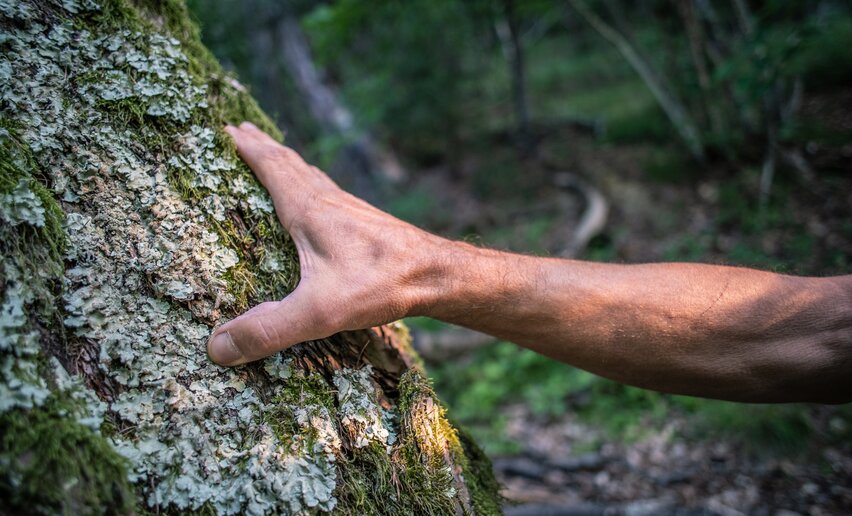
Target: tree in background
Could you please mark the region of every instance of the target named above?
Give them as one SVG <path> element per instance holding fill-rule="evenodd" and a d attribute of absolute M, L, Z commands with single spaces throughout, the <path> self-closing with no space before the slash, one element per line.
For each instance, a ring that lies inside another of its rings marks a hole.
<path fill-rule="evenodd" d="M 470 123 L 467 100 L 473 92 L 466 90 L 481 63 L 477 62 L 478 37 L 466 4 L 452 0 L 416 0 L 412 2 L 396 2 L 344 0 L 320 5 L 309 11 L 304 20 L 321 62 L 332 64 L 341 81 L 349 84 L 349 94 L 359 106 L 368 107 L 360 112 L 368 125 L 376 126 L 380 136 L 420 163 L 433 163 L 446 157 L 460 156 L 465 123 Z"/>
<path fill-rule="evenodd" d="M 582 0 L 570 0 L 571 5 L 588 21 L 590 25 L 617 48 L 642 79 L 672 123 L 676 131 L 687 147 L 694 158 L 703 162 L 705 152 L 701 134 L 687 109 L 649 58 L 629 36 L 607 23 L 599 16 Z M 622 27 L 628 26 L 619 8 L 607 3 L 618 25 Z"/>
<path fill-rule="evenodd" d="M 764 191 L 768 189 L 776 160 L 799 169 L 806 168 L 800 151 L 784 141 L 795 123 L 807 72 L 796 64 L 817 32 L 834 13 L 848 15 L 848 6 L 836 1 L 804 2 L 768 0 L 762 2 L 689 0 L 663 0 L 633 3 L 610 0 L 572 0 L 566 5 L 540 1 L 518 3 L 499 0 L 409 2 L 405 3 L 340 0 L 333 2 L 301 1 L 294 9 L 306 27 L 316 58 L 341 87 L 354 116 L 380 141 L 385 142 L 418 165 L 453 164 L 464 154 L 465 145 L 495 130 L 495 101 L 512 106 L 514 133 L 520 141 L 528 140 L 547 112 L 537 113 L 534 100 L 541 95 L 528 78 L 527 64 L 538 49 L 534 43 L 569 28 L 572 40 L 585 42 L 590 29 L 614 45 L 645 84 L 689 154 L 698 162 L 721 159 L 733 163 L 764 162 Z M 501 77 L 494 75 L 493 62 L 502 53 L 507 72 Z M 507 99 L 484 94 L 505 88 Z M 563 17 L 565 28 L 550 21 Z M 565 60 L 578 59 L 577 55 L 564 55 Z"/>
<path fill-rule="evenodd" d="M 304 8 L 297 2 L 278 2 L 267 0 L 236 1 L 192 3 L 193 9 L 203 25 L 213 31 L 217 54 L 225 57 L 254 88 L 264 106 L 271 112 L 278 123 L 293 134 L 293 144 L 304 151 L 308 141 L 321 141 L 323 164 L 334 179 L 347 189 L 375 203 L 382 202 L 377 193 L 401 181 L 406 175 L 405 169 L 391 150 L 379 142 L 359 123 L 315 59 L 297 18 Z"/>
<path fill-rule="evenodd" d="M 281 7 L 281 13 L 271 20 L 274 39 L 279 42 L 278 48 L 287 73 L 295 82 L 313 117 L 326 135 L 332 135 L 341 140 L 341 148 L 329 172 L 345 184 L 360 180 L 362 184 L 355 184 L 353 189 L 356 193 L 375 201 L 374 191 L 384 184 L 396 184 L 405 178 L 405 172 L 394 154 L 378 144 L 370 134 L 357 126 L 352 113 L 341 101 L 336 91 L 323 81 L 314 60 L 307 40 L 294 13 L 285 3 Z"/>
<path fill-rule="evenodd" d="M 248 119 L 276 135 L 276 130 L 239 83 L 225 74 L 202 45 L 182 3 L 77 0 L 26 2 L 2 0 L 0 6 L 3 51 L 0 60 L 0 236 L 2 301 L 0 332 L 0 511 L 12 513 L 113 513 L 197 511 L 258 514 L 327 511 L 378 514 L 496 513 L 500 511 L 490 466 L 473 443 L 448 422 L 408 344 L 405 327 L 397 325 L 345 333 L 299 346 L 262 362 L 235 369 L 220 368 L 207 359 L 204 347 L 212 326 L 263 300 L 282 298 L 298 281 L 298 261 L 293 245 L 276 220 L 271 203 L 221 130 L 225 123 Z"/>
<path fill-rule="evenodd" d="M 601 0 L 596 8 L 586 0 L 569 0 L 572 6 L 598 33 L 615 46 L 645 83 L 693 158 L 704 162 L 709 151 L 733 160 L 751 161 L 757 148 L 763 149 L 760 196 L 765 203 L 779 157 L 805 175 L 812 175 L 799 149 L 783 145 L 781 134 L 791 130 L 795 123 L 803 92 L 802 70 L 796 67 L 796 59 L 806 48 L 805 42 L 829 12 L 848 13 L 848 7 L 833 1 L 810 2 L 778 1 L 747 2 L 743 0 L 724 2 L 704 0 L 670 0 L 633 5 L 615 0 Z M 652 28 L 675 42 L 667 47 L 647 34 Z"/>

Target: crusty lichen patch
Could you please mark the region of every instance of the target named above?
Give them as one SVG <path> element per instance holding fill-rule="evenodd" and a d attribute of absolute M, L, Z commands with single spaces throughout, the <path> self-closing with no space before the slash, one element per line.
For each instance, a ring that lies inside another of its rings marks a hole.
<path fill-rule="evenodd" d="M 321 372 L 298 369 L 283 354 L 241 369 L 223 369 L 208 361 L 204 348 L 213 325 L 263 299 L 280 298 L 298 282 L 298 263 L 293 245 L 276 220 L 269 200 L 222 131 L 223 123 L 249 119 L 275 132 L 243 88 L 224 75 L 200 43 L 180 1 L 129 3 L 123 0 L 0 1 L 0 213 L 3 260 L 0 320 L 0 424 L 10 432 L 0 451 L 0 488 L 35 493 L 44 477 L 62 484 L 45 511 L 92 512 L 125 512 L 132 503 L 127 486 L 134 482 L 141 511 L 201 511 L 229 514 L 301 513 L 320 511 L 439 514 L 446 510 L 488 512 L 469 502 L 463 477 L 464 452 L 425 381 L 408 382 L 401 400 L 383 391 L 372 379 L 370 367 Z M 77 442 L 79 451 L 58 466 L 32 444 L 40 440 L 52 443 Z M 20 458 L 35 452 L 37 469 L 27 469 Z M 78 494 L 81 488 L 109 493 L 93 498 Z M 45 433 L 58 420 L 57 434 Z"/>
<path fill-rule="evenodd" d="M 120 512 L 129 512 L 133 507 L 133 492 L 126 478 L 126 463 L 99 432 L 106 406 L 82 382 L 79 376 L 70 377 L 55 357 L 47 358 L 43 352 L 42 336 L 37 329 L 61 324 L 53 298 L 60 285 L 62 272 L 60 251 L 65 242 L 58 233 L 62 218 L 54 200 L 35 179 L 29 152 L 15 136 L 4 118 L 0 132 L 0 212 L 4 222 L 0 227 L 0 284 L 3 290 L 0 308 L 0 497 L 5 511 L 33 513 L 74 513 L 85 507 L 111 507 Z"/>

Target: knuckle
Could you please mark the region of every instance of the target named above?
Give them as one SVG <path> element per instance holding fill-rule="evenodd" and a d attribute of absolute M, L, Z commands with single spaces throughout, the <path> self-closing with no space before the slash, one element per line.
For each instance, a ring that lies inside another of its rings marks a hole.
<path fill-rule="evenodd" d="M 274 144 L 265 143 L 260 146 L 260 153 L 262 158 L 277 165 L 283 165 L 288 162 L 288 158 L 282 147 Z"/>
<path fill-rule="evenodd" d="M 252 144 L 251 154 L 254 159 L 267 165 L 277 168 L 289 165 L 289 159 L 281 146 L 276 143 L 272 143 L 259 141 Z"/>
<path fill-rule="evenodd" d="M 253 352 L 257 355 L 262 356 L 267 356 L 279 350 L 282 347 L 281 336 L 275 325 L 268 319 L 264 317 L 258 317 L 254 322 L 254 335 L 255 335 Z"/>
<path fill-rule="evenodd" d="M 282 145 L 275 143 L 269 143 L 267 145 L 274 156 L 281 160 L 289 162 L 293 160 L 295 152 L 288 148 Z"/>
<path fill-rule="evenodd" d="M 344 329 L 344 321 L 340 315 L 340 311 L 328 306 L 317 306 L 315 309 L 311 310 L 312 316 L 311 322 L 316 331 L 324 335 L 330 335 L 338 332 Z"/>

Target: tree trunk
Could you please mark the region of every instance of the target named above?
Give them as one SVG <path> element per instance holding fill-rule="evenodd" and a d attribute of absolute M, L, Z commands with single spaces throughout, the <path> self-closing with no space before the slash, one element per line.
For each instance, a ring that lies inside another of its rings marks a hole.
<path fill-rule="evenodd" d="M 491 513 L 500 511 L 490 465 L 469 438 L 449 424 L 408 343 L 407 331 L 399 324 L 342 334 L 298 346 L 262 362 L 234 369 L 219 368 L 207 359 L 204 345 L 214 325 L 263 300 L 282 298 L 298 281 L 298 260 L 292 243 L 276 221 L 269 198 L 239 159 L 221 127 L 247 118 L 273 134 L 278 132 L 237 82 L 226 76 L 200 42 L 183 4 L 175 1 L 129 3 L 125 0 L 0 1 L 3 52 L 0 56 L 0 286 L 0 513 L 115 513 L 196 511 L 251 514 L 332 511 L 351 514 Z"/>
<path fill-rule="evenodd" d="M 289 74 L 293 79 L 311 114 L 324 133 L 339 138 L 343 143 L 336 164 L 331 168 L 335 179 L 342 182 L 357 194 L 367 197 L 374 195 L 377 185 L 398 183 L 406 177 L 405 171 L 393 153 L 379 145 L 371 135 L 356 125 L 352 113 L 340 100 L 336 91 L 322 80 L 321 74 L 315 63 L 306 37 L 296 19 L 285 5 L 281 14 L 272 19 L 272 32 L 280 51 L 281 61 Z"/>
<path fill-rule="evenodd" d="M 690 53 L 701 92 L 701 104 L 714 133 L 718 135 L 723 133 L 725 125 L 718 104 L 718 99 L 714 96 L 713 92 L 708 64 L 704 52 L 706 46 L 706 37 L 701 22 L 698 18 L 694 0 L 674 0 L 684 24 L 690 47 Z"/>
<path fill-rule="evenodd" d="M 514 0 L 503 0 L 503 19 L 497 22 L 496 30 L 509 66 L 512 85 L 512 92 L 517 128 L 517 136 L 520 148 L 524 151 L 528 151 L 531 144 L 529 105 L 526 88 L 526 77 L 523 47 L 521 40 L 519 22 Z"/>

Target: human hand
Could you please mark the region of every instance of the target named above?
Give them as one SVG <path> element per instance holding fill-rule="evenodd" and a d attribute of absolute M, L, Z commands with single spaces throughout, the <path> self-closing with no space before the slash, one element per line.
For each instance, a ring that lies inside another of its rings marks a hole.
<path fill-rule="evenodd" d="M 245 122 L 238 127 L 228 126 L 224 129 L 233 137 L 239 153 L 271 195 L 280 222 L 290 234 L 298 250 L 301 268 L 301 279 L 296 289 L 283 300 L 262 303 L 216 329 L 208 343 L 208 353 L 212 360 L 222 365 L 234 366 L 266 357 L 300 342 L 324 338 L 340 331 L 373 327 L 413 314 L 429 285 L 428 281 L 434 260 L 430 259 L 437 247 L 448 242 L 404 222 L 343 191 L 321 170 L 308 164 L 294 151 L 280 144 L 252 124 Z"/>

